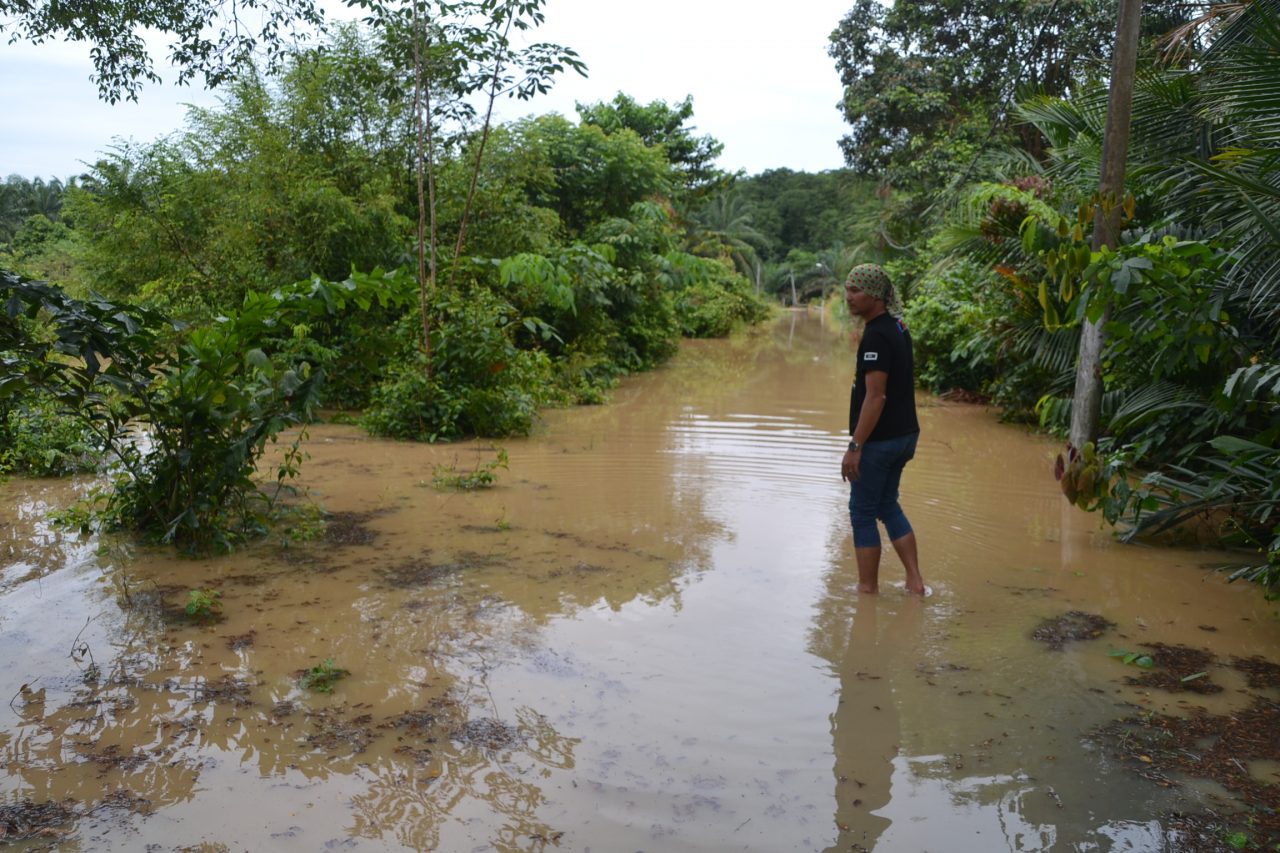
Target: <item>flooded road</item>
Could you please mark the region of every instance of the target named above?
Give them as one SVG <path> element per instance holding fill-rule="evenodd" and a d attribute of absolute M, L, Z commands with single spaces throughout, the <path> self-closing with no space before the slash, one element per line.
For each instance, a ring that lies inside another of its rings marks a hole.
<path fill-rule="evenodd" d="M 920 396 L 921 444 L 904 477 L 903 504 L 917 531 L 930 599 L 907 598 L 897 558 L 886 548 L 881 596 L 859 598 L 840 466 L 852 369 L 848 336 L 796 313 L 750 336 L 687 344 L 668 368 L 626 381 L 608 406 L 549 412 L 534 438 L 503 442 L 511 463 L 493 488 L 470 493 L 432 488 L 437 465 L 470 471 L 495 457 L 490 442 L 423 447 L 372 440 L 346 425 L 312 427 L 303 479 L 310 498 L 332 515 L 327 533 L 315 542 L 276 537 L 230 556 L 202 561 L 51 529 L 43 514 L 72 500 L 79 486 L 49 481 L 0 483 L 0 697 L 0 741 L 5 769 L 0 804 L 60 804 L 66 815 L 26 845 L 71 850 L 125 850 L 1024 851 L 1179 850 L 1170 814 L 1231 807 L 1229 792 L 1200 780 L 1144 778 L 1094 730 L 1139 708 L 1148 712 L 1227 711 L 1276 689 L 1253 687 L 1225 662 L 1207 665 L 1218 694 L 1157 691 L 1109 651 L 1178 643 L 1217 655 L 1280 657 L 1278 610 L 1255 589 L 1205 572 L 1222 554 L 1117 545 L 1095 517 L 1066 508 L 1049 471 L 1056 446 L 979 408 Z M 1080 610 L 1110 621 L 1100 637 L 1052 648 L 1031 638 L 1042 620 Z M 180 611 L 195 588 L 219 591 L 223 619 L 192 625 Z M 327 694 L 299 687 L 301 673 L 327 659 L 350 672 Z M 1276 767 L 1250 766 L 1266 782 Z"/>

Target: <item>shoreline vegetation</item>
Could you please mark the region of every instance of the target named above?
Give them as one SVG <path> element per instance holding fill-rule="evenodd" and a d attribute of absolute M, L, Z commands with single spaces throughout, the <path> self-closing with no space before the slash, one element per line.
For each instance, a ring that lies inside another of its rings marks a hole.
<path fill-rule="evenodd" d="M 223 550 L 263 529 L 274 508 L 249 478 L 265 447 L 287 427 L 306 424 L 319 406 L 361 412 L 359 423 L 375 435 L 429 441 L 527 434 L 540 407 L 602 402 L 619 377 L 663 363 L 681 337 L 716 337 L 762 320 L 772 304 L 799 305 L 829 298 L 854 263 L 883 262 L 904 294 L 924 388 L 959 399 L 990 401 L 1005 417 L 1065 436 L 1081 323 L 1107 316 L 1101 437 L 1062 460 L 1058 474 L 1067 499 L 1142 536 L 1212 519 L 1217 543 L 1249 552 L 1231 576 L 1260 582 L 1269 595 L 1280 581 L 1280 302 L 1280 203 L 1275 181 L 1280 1 L 1258 0 L 1194 18 L 1182 3 L 1146 3 L 1125 197 L 1096 198 L 1112 20 L 1109 4 L 1050 19 L 1041 3 L 985 0 L 960 13 L 943 3 L 856 3 L 830 34 L 829 52 L 845 87 L 847 169 L 808 175 L 781 168 L 750 177 L 717 169 L 722 143 L 693 129 L 693 99 L 641 103 L 629 96 L 492 126 L 483 107 L 502 95 L 530 98 L 583 65 L 572 49 L 550 44 L 517 50 L 507 38 L 513 23 L 535 28 L 542 11 L 461 3 L 426 23 L 417 8 L 370 7 L 387 27 L 333 26 L 320 47 L 283 49 L 271 64 L 223 69 L 220 108 L 191 110 L 184 128 L 151 143 L 121 143 L 73 179 L 7 178 L 0 186 L 0 264 L 5 311 L 0 320 L 0 471 L 56 475 L 110 464 L 92 511 L 69 520 L 123 527 L 195 552 Z M 1099 204 L 1120 208 L 1124 230 L 1116 249 L 1091 250 L 1092 217 Z M 276 477 L 283 489 L 304 458 L 296 445 Z"/>

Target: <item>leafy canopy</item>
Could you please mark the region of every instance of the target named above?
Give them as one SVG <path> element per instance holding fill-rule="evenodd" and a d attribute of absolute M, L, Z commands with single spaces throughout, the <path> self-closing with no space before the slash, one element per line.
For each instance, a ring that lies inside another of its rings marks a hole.
<path fill-rule="evenodd" d="M 87 3 L 33 2 L 29 0 L 0 0 L 0 35 L 8 31 L 10 44 L 25 40 L 37 45 L 53 39 L 87 44 L 95 70 L 93 77 L 102 99 L 114 104 L 122 98 L 136 100 L 143 82 L 160 82 L 144 34 L 153 29 L 169 37 L 169 60 L 179 68 L 177 82 L 183 85 L 199 77 L 210 88 L 228 80 L 242 62 L 262 50 L 272 62 L 283 57 L 291 41 L 323 26 L 323 13 L 315 0 L 240 0 L 228 10 L 222 0 L 96 0 Z"/>
<path fill-rule="evenodd" d="M 597 126 L 610 136 L 624 129 L 634 132 L 646 146 L 661 146 L 671 167 L 678 177 L 680 187 L 699 196 L 718 186 L 723 186 L 728 176 L 713 165 L 723 150 L 723 144 L 710 135 L 695 136 L 695 127 L 685 125 L 693 116 L 693 100 L 691 94 L 674 106 L 658 99 L 644 105 L 620 91 L 612 101 L 575 105 L 583 123 Z"/>

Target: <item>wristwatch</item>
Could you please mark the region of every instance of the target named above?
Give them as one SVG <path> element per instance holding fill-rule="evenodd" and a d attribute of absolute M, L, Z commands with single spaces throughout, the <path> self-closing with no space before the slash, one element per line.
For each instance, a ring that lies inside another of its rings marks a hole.
<path fill-rule="evenodd" d="M 858 452 L 861 450 L 862 446 L 857 440 L 851 440 L 848 445 L 848 452 Z"/>

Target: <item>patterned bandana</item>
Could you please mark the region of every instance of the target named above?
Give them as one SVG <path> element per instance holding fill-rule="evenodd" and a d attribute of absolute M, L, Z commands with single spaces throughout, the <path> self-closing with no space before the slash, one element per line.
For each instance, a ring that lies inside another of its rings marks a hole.
<path fill-rule="evenodd" d="M 846 286 L 853 285 L 875 298 L 882 299 L 885 303 L 887 313 L 896 319 L 902 320 L 903 308 L 895 294 L 893 286 L 885 270 L 880 265 L 867 263 L 854 266 L 846 280 Z"/>

